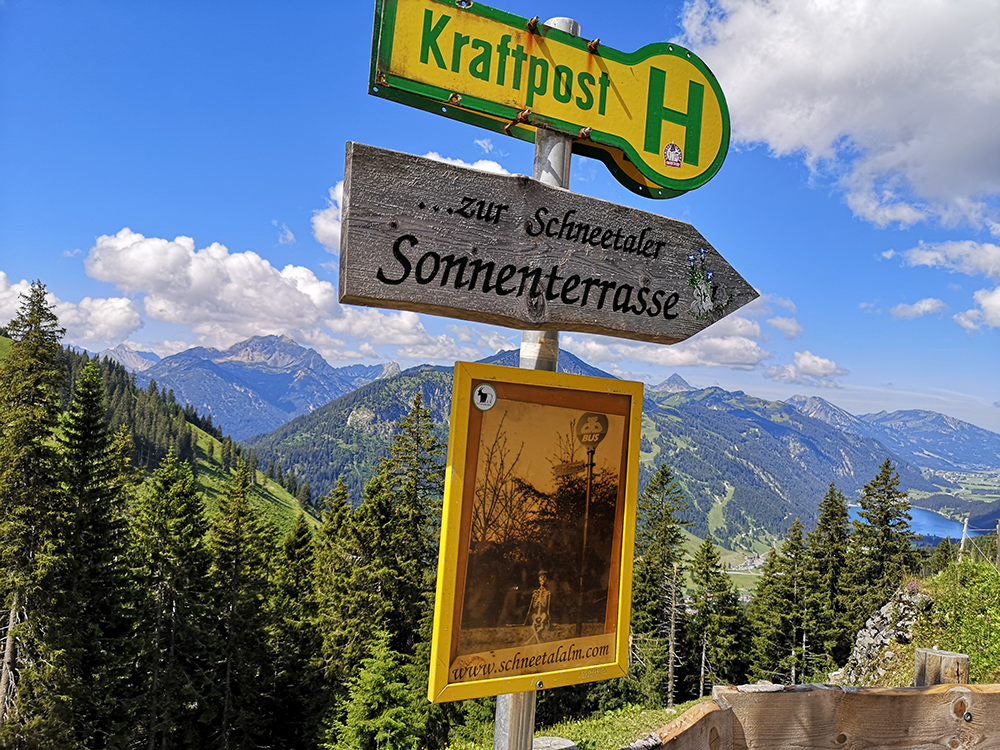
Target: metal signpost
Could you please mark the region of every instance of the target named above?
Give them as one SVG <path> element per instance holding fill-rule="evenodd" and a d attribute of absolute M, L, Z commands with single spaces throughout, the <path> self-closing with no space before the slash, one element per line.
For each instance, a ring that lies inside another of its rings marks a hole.
<path fill-rule="evenodd" d="M 600 159 L 624 187 L 648 198 L 670 198 L 705 184 L 722 167 L 730 137 L 728 108 L 716 78 L 697 56 L 676 44 L 657 43 L 627 54 L 580 36 L 579 23 L 569 18 L 527 19 L 468 0 L 376 0 L 369 93 L 536 144 L 533 179 L 487 174 L 357 144 L 348 144 L 342 219 L 340 301 L 456 317 L 522 329 L 520 368 L 552 372 L 531 377 L 558 378 L 559 330 L 590 332 L 664 344 L 680 342 L 759 296 L 689 224 L 568 192 L 571 154 Z M 429 693 L 436 701 L 499 693 L 501 685 L 519 691 L 498 695 L 494 750 L 529 750 L 532 744 L 536 687 L 530 669 L 483 682 L 477 677 L 488 657 L 461 645 L 463 594 L 453 589 L 439 592 L 435 623 L 436 661 Z M 550 467 L 555 482 L 569 482 L 586 467 L 587 477 L 577 577 L 576 636 L 585 641 L 582 609 L 596 449 L 609 433 L 608 413 L 592 412 L 581 416 L 577 438 L 588 454 L 586 463 L 568 459 Z M 454 514 L 444 527 L 439 568 L 458 576 L 456 553 L 469 564 L 468 535 Z M 479 370 L 480 384 L 469 395 L 457 387 L 452 400 L 486 411 L 500 396 Z M 616 676 L 615 670 L 598 675 L 584 666 L 569 669 L 544 686 Z M 604 633 L 617 632 L 617 661 L 624 670 L 618 624 L 629 627 L 627 594 L 615 620 L 606 620 Z M 449 441 L 449 488 L 463 486 L 452 458 L 473 448 Z M 621 530 L 621 565 L 630 564 L 632 529 Z M 456 363 L 456 383 L 468 384 L 468 364 Z M 538 598 L 547 601 L 545 571 L 539 571 Z M 623 465 L 621 473 L 633 476 L 635 468 Z M 461 477 L 476 468 L 462 463 Z M 618 581 L 628 589 L 628 571 Z M 452 636 L 439 637 L 439 626 Z"/>

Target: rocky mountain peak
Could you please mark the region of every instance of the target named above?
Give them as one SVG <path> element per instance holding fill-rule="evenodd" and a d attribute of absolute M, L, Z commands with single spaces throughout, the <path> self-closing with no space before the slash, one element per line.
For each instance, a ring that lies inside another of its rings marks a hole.
<path fill-rule="evenodd" d="M 142 372 L 153 366 L 160 359 L 155 354 L 147 352 L 139 352 L 122 343 L 98 353 L 98 358 L 107 358 L 116 362 L 132 372 Z"/>
<path fill-rule="evenodd" d="M 675 373 L 668 378 L 655 386 L 650 386 L 647 390 L 651 392 L 664 393 L 676 393 L 687 392 L 697 390 L 679 375 Z"/>

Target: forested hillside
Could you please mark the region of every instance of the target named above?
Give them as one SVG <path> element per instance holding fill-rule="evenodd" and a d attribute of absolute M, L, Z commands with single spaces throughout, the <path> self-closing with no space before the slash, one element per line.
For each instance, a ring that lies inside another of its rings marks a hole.
<path fill-rule="evenodd" d="M 208 510 L 213 513 L 218 506 L 222 488 L 240 460 L 245 460 L 251 468 L 253 502 L 283 529 L 291 528 L 300 509 L 316 515 L 311 491 L 307 482 L 299 482 L 293 472 L 282 472 L 280 482 L 275 478 L 273 468 L 269 477 L 255 455 L 222 434 L 221 429 L 213 425 L 211 416 L 202 416 L 191 405 L 179 406 L 172 391 L 159 388 L 154 381 L 144 388 L 136 386 L 133 375 L 122 366 L 109 358 L 95 359 L 71 349 L 61 349 L 57 359 L 64 375 L 59 392 L 59 404 L 63 413 L 68 409 L 82 372 L 90 363 L 96 368 L 103 388 L 107 425 L 112 435 L 126 429 L 130 438 L 129 448 L 132 467 L 147 474 L 155 470 L 171 451 L 180 460 L 190 465 L 199 489 L 204 493 Z M 13 342 L 7 338 L 0 338 L 0 362 L 9 354 Z"/>
<path fill-rule="evenodd" d="M 352 498 L 358 498 L 364 485 L 374 474 L 380 459 L 386 455 L 399 420 L 409 412 L 415 397 L 419 394 L 433 421 L 435 434 L 443 443 L 447 443 L 451 403 L 452 369 L 443 367 L 423 366 L 405 371 L 396 377 L 374 381 L 307 415 L 299 417 L 268 434 L 244 442 L 266 461 L 280 462 L 308 481 L 321 494 L 328 492 L 342 476 Z"/>
<path fill-rule="evenodd" d="M 871 438 L 845 433 L 802 413 L 792 406 L 714 388 L 673 394 L 650 394 L 644 407 L 643 456 L 650 468 L 664 461 L 681 478 L 692 504 L 693 532 L 702 538 L 709 532 L 732 547 L 748 547 L 743 541 L 783 532 L 796 517 L 809 527 L 816 523 L 818 502 L 833 481 L 852 499 L 889 455 L 898 465 L 903 487 L 934 492 L 935 487 L 910 465 L 900 461 L 884 447 Z"/>
<path fill-rule="evenodd" d="M 796 517 L 809 527 L 815 524 L 817 507 L 829 483 L 835 481 L 852 499 L 888 456 L 897 462 L 904 487 L 933 494 L 939 490 L 916 470 L 869 437 L 845 433 L 786 404 L 713 388 L 678 392 L 654 391 L 645 396 L 641 446 L 640 485 L 666 462 L 679 479 L 692 505 L 685 518 L 692 523 L 691 531 L 703 539 L 709 533 L 730 548 L 748 550 L 779 537 Z M 373 475 L 379 458 L 385 455 L 397 422 L 420 393 L 433 418 L 438 436 L 447 439 L 452 379 L 451 368 L 424 366 L 368 385 L 247 444 L 265 460 L 279 461 L 324 494 L 342 476 L 353 495 Z M 579 373 L 611 377 L 563 351 L 560 364 Z M 516 352 L 502 352 L 488 361 L 516 367 Z"/>

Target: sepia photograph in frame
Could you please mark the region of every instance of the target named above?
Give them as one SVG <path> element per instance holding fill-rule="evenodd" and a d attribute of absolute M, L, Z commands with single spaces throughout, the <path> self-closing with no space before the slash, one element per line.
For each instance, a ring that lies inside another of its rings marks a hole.
<path fill-rule="evenodd" d="M 456 362 L 429 691 L 430 700 L 438 702 L 574 684 L 622 676 L 626 668 L 642 393 L 642 383 Z"/>

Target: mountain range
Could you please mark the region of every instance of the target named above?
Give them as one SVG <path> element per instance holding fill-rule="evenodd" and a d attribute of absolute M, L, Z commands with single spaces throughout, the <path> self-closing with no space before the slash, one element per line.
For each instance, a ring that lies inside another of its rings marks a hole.
<path fill-rule="evenodd" d="M 211 415 L 214 423 L 237 441 L 276 429 L 297 416 L 308 413 L 372 381 L 398 374 L 399 366 L 393 362 L 382 365 L 357 364 L 334 368 L 314 350 L 300 346 L 287 336 L 259 336 L 240 342 L 225 350 L 197 347 L 164 358 L 140 369 L 133 369 L 138 384 L 145 386 L 154 380 L 158 387 L 173 391 L 179 404 L 189 403 L 202 413 Z M 146 359 L 136 353 L 134 357 L 118 348 L 116 361 Z"/>
<path fill-rule="evenodd" d="M 821 398 L 796 396 L 783 403 L 716 388 L 695 388 L 677 374 L 645 390 L 639 485 L 665 460 L 681 481 L 691 504 L 692 531 L 740 547 L 781 534 L 797 516 L 808 525 L 814 518 L 817 505 L 832 481 L 851 499 L 874 477 L 887 456 L 896 463 L 903 486 L 929 508 L 947 507 L 981 514 L 988 507 L 978 499 L 956 498 L 956 487 L 940 471 L 981 472 L 1000 469 L 1000 435 L 934 412 L 916 411 L 854 415 Z M 328 490 L 343 475 L 355 501 L 390 444 L 397 421 L 407 413 L 418 391 L 432 416 L 440 438 L 447 441 L 453 368 L 425 365 L 401 372 L 397 364 L 332 367 L 317 353 L 283 336 L 255 337 L 224 350 L 197 348 L 152 363 L 135 373 L 138 382 L 173 390 L 178 402 L 190 402 L 234 438 L 254 449 L 262 461 L 275 460 L 310 484 L 316 497 Z M 595 377 L 615 378 L 566 351 L 560 352 L 559 371 Z M 519 352 L 502 351 L 482 361 L 517 368 Z"/>
<path fill-rule="evenodd" d="M 819 397 L 806 397 L 796 395 L 786 401 L 804 413 L 848 433 L 870 437 L 880 442 L 899 456 L 920 467 L 942 471 L 986 471 L 1000 467 L 1000 435 L 968 423 L 936 412 L 921 410 L 908 410 L 868 414 L 855 416 Z"/>

